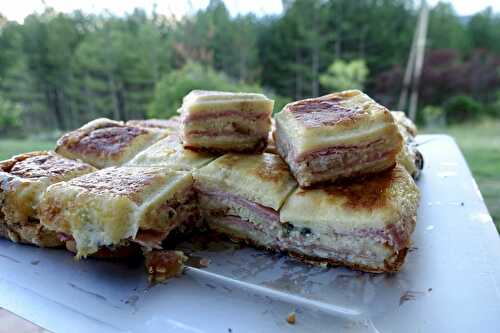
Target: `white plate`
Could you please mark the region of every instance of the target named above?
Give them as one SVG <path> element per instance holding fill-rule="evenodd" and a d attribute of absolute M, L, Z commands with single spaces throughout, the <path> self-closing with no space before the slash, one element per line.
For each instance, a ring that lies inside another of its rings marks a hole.
<path fill-rule="evenodd" d="M 414 245 L 401 272 L 393 275 L 382 275 L 361 273 L 342 268 L 323 269 L 304 265 L 278 255 L 265 254 L 249 248 L 239 249 L 233 246 L 209 246 L 210 250 L 201 251 L 200 255 L 213 259 L 210 268 L 203 270 L 190 269 L 183 277 L 149 288 L 143 266 L 129 267 L 122 264 L 89 260 L 77 262 L 66 252 L 19 245 L 0 239 L 0 306 L 5 308 L 53 332 L 171 332 L 331 332 L 339 330 L 353 332 L 498 332 L 500 325 L 500 240 L 480 193 L 460 152 L 452 139 L 445 136 L 419 136 L 421 150 L 425 159 L 425 168 L 419 181 L 422 197 L 416 230 L 413 236 Z M 296 312 L 296 325 L 287 324 L 286 317 L 292 311 Z"/>

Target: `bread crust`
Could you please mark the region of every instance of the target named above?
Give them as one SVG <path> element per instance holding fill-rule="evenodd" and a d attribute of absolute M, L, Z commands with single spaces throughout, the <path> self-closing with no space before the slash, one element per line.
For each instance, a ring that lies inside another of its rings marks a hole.
<path fill-rule="evenodd" d="M 0 237 L 3 237 L 13 242 L 22 244 L 48 248 L 56 248 L 61 247 L 65 244 L 58 238 L 56 233 L 45 228 L 39 224 L 22 225 L 20 224 L 11 224 L 7 225 L 0 220 Z"/>
<path fill-rule="evenodd" d="M 60 138 L 57 142 L 56 152 L 70 159 L 80 159 L 98 168 L 102 168 L 121 165 L 132 159 L 136 154 L 168 134 L 168 130 L 150 127 L 135 126 L 127 125 L 122 122 L 113 121 L 105 118 L 101 118 L 90 122 L 78 129 L 67 133 Z"/>
<path fill-rule="evenodd" d="M 409 247 L 405 247 L 398 251 L 393 251 L 393 255 L 389 257 L 389 260 L 384 260 L 384 264 L 383 268 L 353 263 L 352 262 L 314 257 L 309 256 L 293 251 L 285 251 L 272 247 L 266 247 L 249 238 L 233 235 L 229 235 L 216 228 L 212 228 L 212 230 L 219 233 L 223 236 L 235 243 L 242 243 L 258 249 L 268 251 L 272 253 L 278 253 L 292 257 L 300 262 L 316 266 L 321 266 L 326 265 L 329 267 L 347 267 L 354 270 L 371 273 L 394 273 L 400 271 L 401 268 L 405 260 Z"/>
<path fill-rule="evenodd" d="M 268 138 L 263 138 L 258 140 L 254 146 L 241 148 L 242 147 L 233 147 L 229 149 L 222 149 L 210 147 L 204 147 L 192 146 L 188 144 L 184 143 L 184 148 L 200 153 L 208 153 L 218 155 L 222 155 L 231 152 L 249 154 L 256 154 L 264 152 L 268 144 Z"/>

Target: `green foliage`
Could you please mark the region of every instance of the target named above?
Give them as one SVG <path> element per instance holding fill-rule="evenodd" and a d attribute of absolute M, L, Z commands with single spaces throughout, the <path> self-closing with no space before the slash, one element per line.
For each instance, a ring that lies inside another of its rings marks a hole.
<path fill-rule="evenodd" d="M 11 134 L 15 130 L 20 128 L 21 124 L 21 116 L 22 110 L 20 106 L 0 96 L 0 135 Z"/>
<path fill-rule="evenodd" d="M 137 11 L 125 21 L 120 19 L 112 18 L 106 20 L 103 27 L 97 28 L 87 34 L 76 50 L 72 65 L 74 73 L 71 96 L 74 100 L 73 106 L 80 119 L 76 122 L 81 123 L 96 117 L 101 116 L 124 120 L 134 118 L 142 118 L 146 116 L 147 106 L 152 98 L 155 82 L 160 79 L 160 74 L 170 68 L 172 53 L 160 31 L 142 12 Z"/>
<path fill-rule="evenodd" d="M 500 45 L 498 42 L 500 39 L 500 15 L 493 12 L 492 8 L 490 7 L 473 16 L 467 25 L 469 37 L 471 39 L 472 45 L 475 48 L 491 49 L 497 53 L 500 53 Z"/>
<path fill-rule="evenodd" d="M 246 92 L 261 92 L 262 90 L 258 85 L 249 85 L 235 82 L 228 78 L 225 74 L 217 72 L 210 68 L 193 62 L 189 62 L 179 70 L 173 71 L 164 76 L 157 85 L 153 99 L 148 110 L 148 116 L 153 117 L 167 118 L 175 114 L 181 105 L 183 97 L 192 90 L 196 89 L 211 90 L 237 91 Z"/>
<path fill-rule="evenodd" d="M 327 1 L 315 0 L 284 1 L 284 12 L 282 16 L 269 20 L 263 26 L 259 43 L 260 59 L 262 66 L 262 85 L 271 87 L 279 94 L 297 99 L 319 95 L 328 92 L 319 86 L 320 74 L 326 71 L 329 65 L 339 59 L 364 59 L 371 73 L 376 74 L 394 65 L 403 63 L 407 57 L 415 26 L 416 15 L 412 1 L 408 0 L 373 1 L 369 0 L 333 0 Z"/>
<path fill-rule="evenodd" d="M 494 117 L 499 117 L 500 119 L 500 91 L 497 91 L 496 95 L 496 99 L 489 105 L 487 107 L 487 112 L 489 116 Z"/>
<path fill-rule="evenodd" d="M 211 0 L 206 8 L 182 17 L 166 16 L 156 12 L 149 14 L 139 8 L 129 15 L 117 16 L 108 13 L 87 15 L 79 10 L 65 15 L 47 6 L 44 12 L 31 14 L 20 24 L 0 16 L 0 95 L 22 108 L 23 129 L 30 132 L 66 131 L 94 118 L 104 116 L 123 120 L 172 114 L 180 103 L 182 94 L 194 88 L 263 91 L 275 100 L 275 112 L 291 100 L 317 96 L 331 91 L 359 87 L 389 107 L 397 101 L 418 12 L 413 0 L 283 0 L 283 14 L 274 16 L 231 15 L 222 0 Z M 500 79 L 497 74 L 500 62 L 500 16 L 489 9 L 475 15 L 467 21 L 457 16 L 451 5 L 440 3 L 431 10 L 429 20 L 428 51 L 425 58 L 419 94 L 419 105 L 439 105 L 454 95 L 466 94 L 483 104 L 491 115 L 498 115 L 494 92 L 500 89 Z"/>
<path fill-rule="evenodd" d="M 427 127 L 434 126 L 439 126 L 444 125 L 445 117 L 445 112 L 443 108 L 438 106 L 428 105 L 422 109 L 422 117 L 424 120 Z"/>
<path fill-rule="evenodd" d="M 485 109 L 481 103 L 475 100 L 471 97 L 464 95 L 459 95 L 451 98 L 445 103 L 444 108 L 446 119 L 448 123 L 459 123 L 471 120 L 476 119 L 484 113 Z"/>
<path fill-rule="evenodd" d="M 293 101 L 292 100 L 292 99 L 288 97 L 285 97 L 271 93 L 267 93 L 266 95 L 270 98 L 274 100 L 274 113 L 280 112 L 284 107 L 287 104 Z"/>
<path fill-rule="evenodd" d="M 440 2 L 430 11 L 429 17 L 428 38 L 429 48 L 450 49 L 455 49 L 465 53 L 470 49 L 470 39 L 467 33 L 467 27 L 461 22 L 459 17 L 450 3 Z"/>
<path fill-rule="evenodd" d="M 326 88 L 335 91 L 340 91 L 350 89 L 358 89 L 362 90 L 363 88 L 369 72 L 364 60 L 353 60 L 351 61 L 337 60 L 328 67 L 327 73 L 320 75 L 320 83 Z"/>
<path fill-rule="evenodd" d="M 231 77 L 240 81 L 253 82 L 257 81 L 259 73 L 258 50 L 257 45 L 258 31 L 260 23 L 254 15 L 239 15 L 232 19 L 222 0 L 211 0 L 206 10 L 200 10 L 195 15 L 182 18 L 173 32 L 173 45 L 179 56 L 177 60 L 182 64 L 189 60 L 211 67 L 218 71 L 222 71 Z"/>

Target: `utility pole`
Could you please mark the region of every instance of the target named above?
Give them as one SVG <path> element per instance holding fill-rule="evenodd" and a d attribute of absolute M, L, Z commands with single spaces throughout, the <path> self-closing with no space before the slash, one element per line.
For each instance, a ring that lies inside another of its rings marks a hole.
<path fill-rule="evenodd" d="M 417 26 L 415 30 L 407 63 L 403 80 L 403 85 L 400 96 L 398 104 L 398 110 L 404 111 L 406 107 L 407 103 L 408 93 L 411 85 L 411 81 L 414 68 L 415 59 L 416 41 L 417 41 L 420 23 L 420 14 L 417 22 Z"/>
<path fill-rule="evenodd" d="M 411 87 L 410 100 L 408 110 L 408 116 L 415 122 L 418 103 L 418 91 L 425 53 L 425 48 L 427 33 L 429 8 L 425 0 L 422 0 L 419 15 L 415 32 L 413 39 L 412 44 L 403 82 L 403 88 L 400 97 L 398 106 L 400 110 L 405 110 L 408 97 L 408 93 Z"/>

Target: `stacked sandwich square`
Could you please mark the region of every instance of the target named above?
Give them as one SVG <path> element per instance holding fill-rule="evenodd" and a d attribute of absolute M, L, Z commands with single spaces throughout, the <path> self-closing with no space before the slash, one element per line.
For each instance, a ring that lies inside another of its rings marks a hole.
<path fill-rule="evenodd" d="M 362 92 L 353 90 L 290 103 L 272 120 L 271 116 L 274 102 L 262 94 L 194 91 L 184 98 L 180 116 L 171 119 L 133 120 L 125 123 L 102 118 L 93 121 L 63 136 L 58 142 L 55 152 L 37 152 L 15 157 L 0 164 L 0 234 L 15 241 L 42 246 L 64 246 L 79 257 L 126 257 L 144 252 L 149 273 L 156 279 L 162 279 L 179 273 L 186 258 L 179 251 L 159 252 L 154 250 L 174 246 L 177 237 L 195 232 L 205 233 L 205 227 L 260 248 L 287 253 L 303 261 L 345 266 L 369 272 L 393 272 L 400 269 L 410 244 L 410 237 L 414 229 L 420 193 L 412 177 L 418 174 L 421 158 L 414 144 L 415 127 L 403 115 L 390 112 Z"/>
<path fill-rule="evenodd" d="M 184 147 L 194 150 L 200 150 L 218 153 L 235 152 L 247 152 L 251 153 L 263 151 L 267 145 L 268 135 L 271 123 L 270 118 L 273 108 L 274 102 L 262 94 L 248 93 L 234 93 L 210 91 L 194 90 L 184 97 L 182 106 L 180 110 L 182 119 L 182 138 Z"/>
<path fill-rule="evenodd" d="M 407 119 L 400 117 L 397 124 L 392 113 L 360 91 L 352 90 L 290 103 L 276 116 L 273 134 L 265 153 L 257 155 L 227 154 L 194 172 L 195 185 L 199 198 L 199 207 L 209 227 L 234 239 L 277 251 L 285 252 L 306 261 L 342 265 L 370 272 L 392 272 L 400 269 L 411 242 L 410 237 L 415 227 L 419 195 L 417 186 L 405 167 L 413 173 L 417 162 L 408 154 L 412 135 L 404 135 L 408 127 L 399 124 Z M 184 128 L 189 127 L 189 117 L 184 119 Z M 412 162 L 402 166 L 397 160 Z"/>
<path fill-rule="evenodd" d="M 355 90 L 331 94 L 317 98 L 309 99 L 288 104 L 276 117 L 276 143 L 279 154 L 284 158 L 301 187 L 308 187 L 322 183 L 332 182 L 340 178 L 350 178 L 379 172 L 394 166 L 397 155 L 401 149 L 402 143 L 402 138 L 390 112 L 360 91 Z"/>

